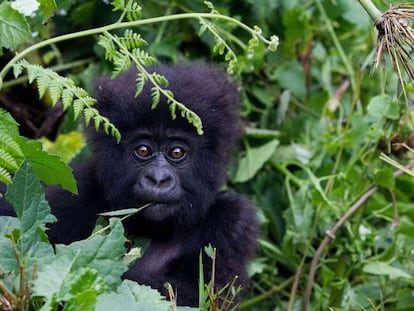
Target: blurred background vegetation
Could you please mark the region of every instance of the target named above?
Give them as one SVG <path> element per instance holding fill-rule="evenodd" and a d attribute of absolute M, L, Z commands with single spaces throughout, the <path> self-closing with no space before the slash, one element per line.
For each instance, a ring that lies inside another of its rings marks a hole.
<path fill-rule="evenodd" d="M 242 120 L 245 134 L 229 168 L 229 181 L 227 186 L 245 194 L 255 202 L 262 224 L 262 232 L 257 256 L 250 266 L 251 287 L 240 308 L 248 310 L 301 310 L 304 297 L 312 290 L 309 303 L 310 310 L 394 310 L 414 310 L 414 178 L 406 174 L 394 178 L 395 167 L 384 160 L 383 154 L 403 165 L 409 164 L 413 157 L 414 138 L 412 102 L 414 87 L 409 81 L 406 85 L 407 97 L 403 95 L 397 76 L 386 56 L 379 70 L 373 71 L 377 34 L 372 21 L 356 0 L 225 0 L 213 2 L 220 13 L 237 18 L 249 26 L 258 25 L 266 37 L 275 34 L 281 39 L 277 52 L 269 52 L 261 45 L 254 53 L 243 52 L 238 55 L 240 72 L 234 78 L 239 81 L 243 95 Z M 84 146 L 81 124 L 64 115 L 59 106 L 50 109 L 47 96 L 39 101 L 36 88 L 24 79 L 14 79 L 11 74 L 5 79 L 0 95 L 0 106 L 8 110 L 19 123 L 21 134 L 33 138 L 43 138 L 45 148 L 64 156 L 66 162 L 79 155 Z M 195 61 L 215 62 L 226 66 L 223 57 L 213 52 L 213 39 L 210 35 L 198 36 L 199 25 L 196 19 L 143 25 L 136 29 L 149 43 L 148 51 L 161 62 L 172 63 Z M 98 46 L 96 37 L 90 36 L 48 46 L 30 54 L 26 60 L 51 68 L 73 79 L 81 86 L 92 92 L 93 78 L 112 69 L 104 57 L 104 50 Z M 40 13 L 27 17 L 32 35 L 27 45 L 58 35 L 108 24 L 116 21 L 118 17 L 106 0 L 60 0 L 54 15 L 46 18 Z M 207 12 L 202 0 L 141 0 L 143 18 L 186 12 Z M 233 47 L 244 47 L 251 37 L 240 29 L 226 25 Z M 356 212 L 340 225 L 333 236 L 326 233 L 353 206 Z M 329 242 L 321 249 L 321 258 L 314 261 L 317 269 L 314 279 L 310 273 L 312 260 L 325 237 Z M 10 60 L 15 51 L 4 49 L 0 61 L 0 68 Z M 376 0 L 375 4 L 383 11 L 396 2 Z M 373 188 L 369 199 L 360 204 L 356 201 Z"/>

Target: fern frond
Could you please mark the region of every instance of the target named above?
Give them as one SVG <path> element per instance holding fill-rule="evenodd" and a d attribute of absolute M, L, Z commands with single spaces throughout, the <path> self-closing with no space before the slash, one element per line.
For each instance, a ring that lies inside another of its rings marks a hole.
<path fill-rule="evenodd" d="M 15 66 L 13 66 L 13 73 L 16 78 L 21 75 L 24 69 L 23 66 L 19 64 L 15 64 Z"/>
<path fill-rule="evenodd" d="M 142 13 L 142 9 L 140 5 L 136 2 L 130 2 L 130 6 L 126 9 L 127 13 L 127 20 L 129 21 L 133 21 L 139 19 Z"/>
<path fill-rule="evenodd" d="M 18 164 L 13 155 L 6 151 L 7 150 L 0 149 L 0 166 L 10 170 L 15 171 L 18 169 Z"/>
<path fill-rule="evenodd" d="M 66 110 L 70 107 L 73 107 L 75 120 L 82 114 L 86 116 L 85 123 L 88 124 L 93 117 L 95 124 L 98 128 L 102 125 L 107 133 L 109 128 L 111 132 L 119 142 L 120 138 L 120 134 L 109 120 L 100 115 L 96 109 L 92 109 L 92 106 L 96 103 L 96 99 L 90 97 L 87 91 L 75 85 L 74 81 L 68 78 L 60 76 L 55 72 L 37 65 L 31 64 L 24 60 L 23 60 L 16 64 L 16 72 L 22 73 L 22 68 L 27 71 L 30 81 L 38 83 L 39 96 L 43 96 L 45 92 L 49 92 L 51 96 L 53 104 L 56 104 L 61 98 L 63 103 L 63 109 Z M 119 63 L 117 68 L 124 71 L 126 66 Z M 127 55 L 125 60 L 130 62 Z M 0 136 L 0 143 L 1 141 L 1 134 Z M 121 53 L 118 54 L 122 57 Z"/>
<path fill-rule="evenodd" d="M 0 131 L 0 150 L 4 150 L 9 152 L 10 154 L 15 155 L 19 157 L 23 157 L 23 152 L 18 144 L 13 137 L 6 133 Z"/>
<path fill-rule="evenodd" d="M 51 82 L 50 78 L 46 75 L 38 75 L 36 79 L 39 97 L 41 100 L 45 94 L 51 83 L 49 82 Z"/>
<path fill-rule="evenodd" d="M 68 109 L 71 105 L 73 101 L 75 96 L 74 92 L 70 89 L 67 88 L 62 91 L 62 98 L 63 108 L 64 110 Z"/>
<path fill-rule="evenodd" d="M 83 112 L 86 126 L 88 126 L 90 123 L 91 119 L 93 119 L 95 115 L 98 115 L 99 113 L 95 108 L 91 107 L 86 107 Z"/>
<path fill-rule="evenodd" d="M 161 95 L 165 96 L 171 112 L 172 118 L 176 118 L 176 110 L 178 109 L 183 117 L 196 127 L 197 133 L 201 135 L 203 132 L 201 120 L 196 114 L 174 98 L 174 93 L 164 88 L 168 87 L 168 80 L 163 76 L 157 73 L 149 73 L 145 68 L 145 67 L 157 64 L 157 60 L 145 51 L 138 47 L 130 51 L 129 48 L 118 36 L 105 32 L 105 36 L 113 41 L 118 50 L 113 62 L 114 64 L 113 76 L 115 76 L 127 69 L 132 62 L 134 62 L 138 72 L 136 81 L 137 83 L 137 87 L 136 96 L 138 96 L 142 91 L 147 81 L 152 84 L 151 91 L 152 104 L 150 109 L 155 109 L 159 103 Z M 96 120 L 94 120 L 96 126 L 98 126 Z"/>
<path fill-rule="evenodd" d="M 160 100 L 160 91 L 158 87 L 155 86 L 151 88 L 151 94 L 152 102 L 151 109 L 155 109 L 157 106 Z"/>
<path fill-rule="evenodd" d="M 132 31 L 131 29 L 127 29 L 124 34 L 124 37 L 118 37 L 118 38 L 123 46 L 127 48 L 128 51 L 132 51 L 136 48 L 146 45 L 148 45 L 147 40 L 143 39 L 141 35 Z"/>
<path fill-rule="evenodd" d="M 213 53 L 221 55 L 225 54 L 225 60 L 230 63 L 227 69 L 229 74 L 234 74 L 235 70 L 239 67 L 238 64 L 238 59 L 236 54 L 233 50 L 220 34 L 215 25 L 203 18 L 199 18 L 200 28 L 200 33 L 203 33 L 208 30 L 209 33 L 213 36 L 214 40 Z M 215 10 L 213 5 L 209 2 L 205 0 L 205 3 L 211 10 L 213 14 L 219 14 Z"/>
<path fill-rule="evenodd" d="M 135 97 L 138 97 L 142 92 L 145 85 L 145 83 L 147 80 L 146 76 L 141 72 L 138 71 L 136 82 L 137 82 L 136 86 L 136 90 Z"/>
<path fill-rule="evenodd" d="M 136 58 L 144 67 L 151 66 L 157 64 L 157 60 L 148 53 L 145 51 L 141 49 L 135 49 L 132 53 L 134 58 Z"/>
<path fill-rule="evenodd" d="M 210 9 L 210 13 L 214 14 L 218 14 L 220 13 L 216 10 L 215 9 L 215 8 L 212 2 L 208 1 L 204 1 L 204 4 Z"/>
<path fill-rule="evenodd" d="M 113 11 L 124 11 L 126 7 L 126 5 L 125 0 L 112 0 L 111 3 L 114 8 Z"/>
<path fill-rule="evenodd" d="M 131 64 L 131 60 L 129 56 L 129 55 L 123 53 L 117 50 L 116 55 L 113 60 L 114 68 L 112 76 L 113 78 L 125 72 L 130 68 Z"/>
<path fill-rule="evenodd" d="M 162 75 L 155 72 L 153 73 L 152 74 L 153 79 L 154 77 L 155 82 L 161 86 L 168 87 L 169 83 L 167 79 Z"/>
<path fill-rule="evenodd" d="M 74 100 L 72 104 L 73 106 L 74 113 L 74 117 L 76 120 L 84 109 L 85 106 L 83 100 L 80 98 L 78 98 Z"/>
<path fill-rule="evenodd" d="M 2 182 L 6 184 L 10 184 L 12 181 L 12 177 L 10 173 L 3 167 L 0 166 L 0 182 Z"/>
<path fill-rule="evenodd" d="M 63 86 L 59 83 L 53 80 L 51 82 L 50 80 L 49 91 L 50 96 L 53 105 L 56 105 L 62 96 L 63 88 Z"/>
<path fill-rule="evenodd" d="M 0 109 L 0 120 L 1 124 L 0 129 L 0 181 L 7 184 L 11 183 L 12 179 L 12 174 L 16 172 L 19 166 L 23 159 L 23 152 L 21 148 L 16 139 L 19 136 L 18 131 L 18 125 L 9 113 L 2 109 Z"/>
<path fill-rule="evenodd" d="M 115 46 L 112 40 L 107 36 L 103 34 L 104 35 L 100 35 L 98 41 L 98 45 L 102 46 L 105 50 L 105 59 L 111 61 L 113 60 L 115 56 L 117 51 Z"/>

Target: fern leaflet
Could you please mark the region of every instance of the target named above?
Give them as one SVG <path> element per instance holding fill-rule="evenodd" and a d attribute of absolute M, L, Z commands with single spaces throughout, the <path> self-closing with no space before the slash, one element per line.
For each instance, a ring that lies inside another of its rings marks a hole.
<path fill-rule="evenodd" d="M 31 64 L 24 60 L 23 60 L 14 65 L 14 72 L 20 74 L 25 70 L 27 71 L 30 83 L 36 81 L 38 88 L 39 96 L 42 97 L 48 92 L 54 105 L 62 98 L 63 108 L 65 110 L 73 106 L 75 119 L 79 117 L 82 113 L 85 117 L 85 111 L 87 111 L 87 116 L 84 118 L 89 120 L 93 118 L 95 123 L 95 127 L 103 126 L 104 130 L 112 135 L 120 142 L 120 133 L 108 119 L 100 116 L 97 110 L 91 108 L 96 102 L 95 98 L 90 97 L 87 91 L 75 85 L 74 81 L 68 78 L 60 76 L 55 72 L 37 65 Z"/>

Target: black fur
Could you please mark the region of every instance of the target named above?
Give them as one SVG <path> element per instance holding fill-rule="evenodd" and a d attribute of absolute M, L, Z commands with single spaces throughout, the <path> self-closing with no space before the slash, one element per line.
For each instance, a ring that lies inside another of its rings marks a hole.
<path fill-rule="evenodd" d="M 131 70 L 112 81 L 108 76 L 98 79 L 96 86 L 97 107 L 103 116 L 107 116 L 122 133 L 121 144 L 116 143 L 114 138 L 101 132 L 89 131 L 89 141 L 93 156 L 85 163 L 75 169 L 79 192 L 78 197 L 56 187 L 48 187 L 47 198 L 58 221 L 50 227 L 48 234 L 52 243 L 68 243 L 88 237 L 95 224 L 97 214 L 107 211 L 141 206 L 149 202 L 156 203 L 124 222 L 128 234 L 152 238 L 152 242 L 143 256 L 123 277 L 157 288 L 166 296 L 164 284 L 170 282 L 177 294 L 178 305 L 198 306 L 198 270 L 200 249 L 209 244 L 217 248 L 216 283 L 218 289 L 229 282 L 237 275 L 242 286 L 247 287 L 246 264 L 255 251 L 258 234 L 258 226 L 254 208 L 249 201 L 237 194 L 219 190 L 225 181 L 225 170 L 230 152 L 239 136 L 238 118 L 239 108 L 239 91 L 223 71 L 211 66 L 194 64 L 171 67 L 157 66 L 151 69 L 163 75 L 169 80 L 169 88 L 174 94 L 176 99 L 198 114 L 202 118 L 204 135 L 197 135 L 195 128 L 179 116 L 173 121 L 166 101 L 163 97 L 155 110 L 151 110 L 151 86 L 147 84 L 140 96 L 135 98 L 136 72 Z M 171 141 L 183 142 L 187 154 L 182 160 L 172 161 L 162 154 Z M 138 159 L 134 151 L 140 141 L 149 141 L 149 145 L 154 147 L 154 154 L 146 160 Z M 159 173 L 165 176 L 166 185 L 152 187 L 153 177 L 147 175 Z M 209 260 L 205 259 L 206 281 L 210 276 Z M 154 170 L 157 164 L 160 171 Z"/>

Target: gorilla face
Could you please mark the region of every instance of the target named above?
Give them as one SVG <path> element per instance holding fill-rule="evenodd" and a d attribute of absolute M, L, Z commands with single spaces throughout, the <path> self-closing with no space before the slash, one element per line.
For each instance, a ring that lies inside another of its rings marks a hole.
<path fill-rule="evenodd" d="M 185 178 L 183 174 L 188 167 L 188 163 L 191 162 L 191 150 L 190 146 L 183 137 L 166 137 L 162 139 L 156 139 L 149 133 L 143 133 L 141 132 L 130 146 L 130 152 L 138 172 L 136 181 L 133 187 L 133 192 L 137 199 L 147 203 L 151 203 L 151 205 L 143 211 L 144 216 L 151 220 L 162 221 L 175 214 L 180 207 L 185 204 L 184 195 L 181 179 Z"/>
<path fill-rule="evenodd" d="M 182 66 L 172 67 L 160 66 L 152 69 L 168 78 L 169 88 L 174 94 L 175 98 L 202 118 L 204 134 L 199 136 L 194 128 L 180 113 L 173 120 L 167 99 L 162 96 L 155 110 L 152 105 L 151 86 L 146 84 L 139 97 L 135 97 L 136 79 L 136 70 L 131 70 L 113 80 L 108 77 L 103 77 L 97 81 L 96 87 L 97 107 L 101 114 L 109 118 L 121 132 L 122 137 L 120 145 L 101 131 L 97 133 L 93 130 L 88 134 L 99 183 L 105 196 L 108 209 L 138 208 L 146 204 L 151 204 L 140 213 L 147 220 L 159 223 L 171 222 L 179 226 L 185 225 L 190 227 L 202 222 L 220 187 L 225 182 L 225 168 L 230 151 L 239 135 L 237 108 L 239 101 L 239 94 L 236 87 L 223 72 L 209 66 Z"/>

